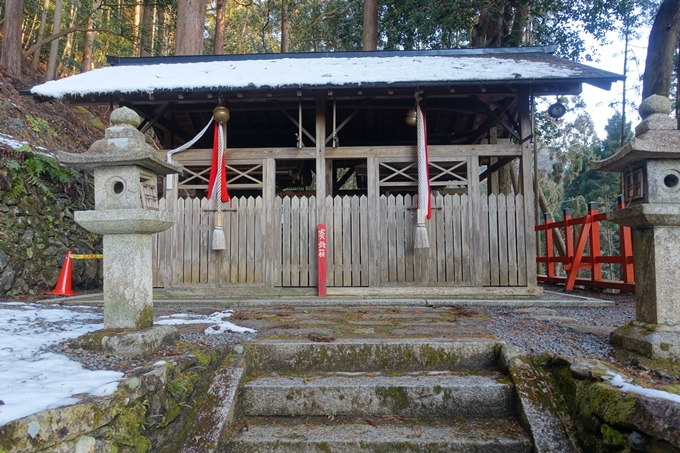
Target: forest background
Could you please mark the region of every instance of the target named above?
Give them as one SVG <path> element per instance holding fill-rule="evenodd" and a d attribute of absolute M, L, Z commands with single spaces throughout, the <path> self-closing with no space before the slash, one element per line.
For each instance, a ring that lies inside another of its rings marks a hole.
<path fill-rule="evenodd" d="M 106 55 L 129 56 L 355 51 L 360 50 L 396 50 L 558 45 L 557 55 L 587 64 L 598 59 L 597 48 L 614 40 L 620 43 L 626 64 L 609 70 L 627 75 L 630 65 L 640 65 L 630 47 L 630 42 L 640 38 L 640 31 L 651 25 L 660 6 L 659 0 L 251 0 L 0 0 L 0 30 L 3 40 L 0 62 L 18 84 L 63 77 L 106 65 Z M 544 110 L 554 99 L 537 102 L 536 112 L 540 169 L 538 177 L 543 194 L 541 212 L 553 212 L 558 219 L 564 207 L 572 208 L 575 216 L 585 213 L 587 202 L 596 200 L 604 211 L 615 206 L 620 187 L 618 174 L 590 172 L 589 161 L 610 156 L 631 136 L 630 116 L 640 98 L 642 79 L 634 76 L 624 84 L 622 98 L 612 105 L 604 139 L 598 138 L 593 121 L 580 98 L 560 99 L 571 113 L 560 120 L 551 119 Z M 609 246 L 615 246 L 616 232 L 612 229 Z M 674 81 L 669 94 L 674 100 L 677 85 Z"/>

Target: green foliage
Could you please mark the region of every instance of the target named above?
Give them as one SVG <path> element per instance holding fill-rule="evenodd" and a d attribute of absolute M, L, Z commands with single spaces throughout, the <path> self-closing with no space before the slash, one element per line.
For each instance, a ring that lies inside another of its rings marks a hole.
<path fill-rule="evenodd" d="M 54 199 L 55 195 L 47 183 L 49 182 L 63 186 L 71 182 L 81 174 L 75 170 L 63 168 L 54 158 L 46 154 L 35 152 L 26 144 L 14 150 L 18 153 L 15 158 L 0 158 L 0 167 L 5 167 L 9 172 L 9 186 L 8 195 L 10 199 L 16 200 L 23 196 L 28 194 L 30 189 L 38 189 L 48 197 Z M 7 179 L 7 174 L 3 172 L 3 176 Z"/>
<path fill-rule="evenodd" d="M 40 134 L 45 134 L 49 132 L 53 135 L 57 135 L 55 131 L 45 120 L 41 118 L 37 118 L 27 114 L 26 118 L 31 128 L 35 133 Z"/>

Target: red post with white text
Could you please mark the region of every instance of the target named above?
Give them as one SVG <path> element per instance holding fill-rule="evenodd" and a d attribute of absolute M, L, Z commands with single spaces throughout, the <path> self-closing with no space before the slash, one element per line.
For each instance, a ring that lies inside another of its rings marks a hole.
<path fill-rule="evenodd" d="M 326 233 L 326 224 L 318 224 L 318 236 L 317 240 L 318 248 L 318 297 L 326 297 L 327 293 L 326 270 L 326 250 L 327 246 Z"/>

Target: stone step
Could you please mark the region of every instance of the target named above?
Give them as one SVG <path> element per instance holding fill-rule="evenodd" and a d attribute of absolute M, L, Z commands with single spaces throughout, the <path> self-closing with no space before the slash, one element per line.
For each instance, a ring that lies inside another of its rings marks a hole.
<path fill-rule="evenodd" d="M 249 345 L 254 369 L 265 372 L 305 372 L 326 372 L 341 371 L 346 372 L 397 371 L 401 372 L 422 371 L 488 370 L 496 365 L 495 341 L 484 339 L 432 339 L 409 338 L 388 340 L 370 339 L 344 339 L 328 342 L 321 342 L 286 340 L 260 340 Z"/>
<path fill-rule="evenodd" d="M 218 451 L 227 453 L 316 453 L 320 452 L 333 453 L 399 452 L 516 453 L 528 453 L 532 451 L 531 441 L 515 421 L 506 419 L 410 419 L 406 420 L 360 419 L 355 418 L 347 419 L 274 417 L 270 418 L 254 418 L 243 420 L 224 436 Z"/>
<path fill-rule="evenodd" d="M 334 375 L 322 375 L 303 377 L 264 376 L 251 380 L 242 388 L 241 401 L 244 414 L 250 416 L 342 416 L 397 415 L 405 417 L 441 417 L 454 416 L 477 417 L 509 417 L 514 414 L 513 399 L 513 387 L 490 376 L 443 373 L 413 374 L 397 376 L 374 375 L 359 373 L 342 373 Z"/>

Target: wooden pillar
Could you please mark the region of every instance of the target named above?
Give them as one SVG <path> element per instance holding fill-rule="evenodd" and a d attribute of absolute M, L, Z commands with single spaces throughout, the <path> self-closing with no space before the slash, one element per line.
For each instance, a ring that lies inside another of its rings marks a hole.
<path fill-rule="evenodd" d="M 275 281 L 275 274 L 278 270 L 275 261 L 278 257 L 276 246 L 276 235 L 280 233 L 279 229 L 281 220 L 273 218 L 275 212 L 274 207 L 275 199 L 276 195 L 275 190 L 276 166 L 275 159 L 271 158 L 263 159 L 263 212 L 261 217 L 264 246 L 265 253 L 264 258 L 264 281 L 265 287 L 274 287 Z"/>
<path fill-rule="evenodd" d="M 534 193 L 532 173 L 533 160 L 531 142 L 528 138 L 532 133 L 532 125 L 530 115 L 530 99 L 528 91 L 523 91 L 519 96 L 519 118 L 520 122 L 521 136 L 524 141 L 521 145 L 522 158 L 521 159 L 521 189 L 524 201 L 525 233 L 526 263 L 526 279 L 528 287 L 537 287 L 536 247 L 536 236 L 534 230 L 535 224 Z"/>
<path fill-rule="evenodd" d="M 484 282 L 483 276 L 484 274 L 484 266 L 482 253 L 483 249 L 481 227 L 482 223 L 481 215 L 482 217 L 480 186 L 479 176 L 480 172 L 479 167 L 479 158 L 471 155 L 468 159 L 468 198 L 470 217 L 471 251 L 472 249 L 470 268 L 472 285 L 479 287 L 483 286 Z"/>
<path fill-rule="evenodd" d="M 381 285 L 380 274 L 380 209 L 379 200 L 380 196 L 379 183 L 379 163 L 378 158 L 370 157 L 367 160 L 367 180 L 369 245 L 369 287 L 376 287 Z"/>

